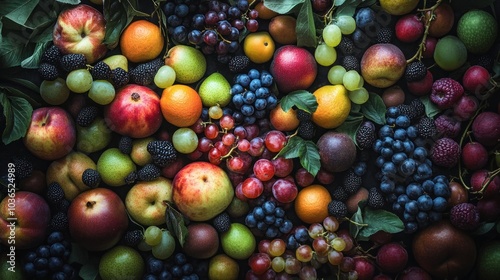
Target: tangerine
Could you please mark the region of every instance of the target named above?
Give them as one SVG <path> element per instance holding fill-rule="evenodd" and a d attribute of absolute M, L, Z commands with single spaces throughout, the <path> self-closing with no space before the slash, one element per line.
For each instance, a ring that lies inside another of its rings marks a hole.
<path fill-rule="evenodd" d="M 128 25 L 123 32 L 120 38 L 120 46 L 122 54 L 130 61 L 136 63 L 145 62 L 155 58 L 162 52 L 164 45 L 164 39 L 160 27 L 149 21 L 145 20 L 137 20 Z"/>
<path fill-rule="evenodd" d="M 328 210 L 328 205 L 332 200 L 330 192 L 322 185 L 317 184 L 313 184 L 304 188 L 300 190 L 295 200 L 295 211 L 298 218 L 302 221 L 309 224 L 316 223 L 320 223 L 329 215 Z"/>
<path fill-rule="evenodd" d="M 343 85 L 326 85 L 317 89 L 313 94 L 316 98 L 318 105 L 317 109 L 312 114 L 312 121 L 319 126 L 326 129 L 332 129 L 341 125 L 348 117 L 351 109 L 351 102 L 348 96 L 348 93 L 346 89 Z"/>
<path fill-rule="evenodd" d="M 271 110 L 269 115 L 270 121 L 273 127 L 278 130 L 283 131 L 290 131 L 294 130 L 298 127 L 300 122 L 297 116 L 297 111 L 291 108 L 286 112 L 282 109 L 280 103 L 275 108 Z"/>
<path fill-rule="evenodd" d="M 273 56 L 275 49 L 275 44 L 269 32 L 265 31 L 261 31 L 248 34 L 245 38 L 243 45 L 243 50 L 245 54 L 252 62 L 260 64 L 270 61 Z"/>
<path fill-rule="evenodd" d="M 163 90 L 160 101 L 160 105 L 164 118 L 170 123 L 178 127 L 187 127 L 195 124 L 201 115 L 202 111 L 202 102 L 198 93 L 192 88 L 186 85 L 179 84 L 175 84 Z"/>

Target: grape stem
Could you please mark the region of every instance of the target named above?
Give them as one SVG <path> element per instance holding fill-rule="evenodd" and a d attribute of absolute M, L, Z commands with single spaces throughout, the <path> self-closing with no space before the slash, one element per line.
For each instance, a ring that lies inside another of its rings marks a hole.
<path fill-rule="evenodd" d="M 435 14 L 434 12 L 437 7 L 441 4 L 442 0 L 437 0 L 435 4 L 429 8 L 427 8 L 417 9 L 418 12 L 423 12 L 430 11 L 431 14 L 425 23 L 425 28 L 423 36 L 418 48 L 418 49 L 414 55 L 414 56 L 407 60 L 407 65 L 415 60 L 419 60 L 422 58 L 423 54 L 422 54 L 425 49 L 425 45 L 427 37 L 429 33 L 430 26 L 432 21 L 435 20 Z M 425 6 L 426 0 L 424 3 L 424 8 Z"/>

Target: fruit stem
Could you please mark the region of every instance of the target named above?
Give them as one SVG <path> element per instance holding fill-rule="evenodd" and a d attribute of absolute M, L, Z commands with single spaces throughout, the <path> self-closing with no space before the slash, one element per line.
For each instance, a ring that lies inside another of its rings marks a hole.
<path fill-rule="evenodd" d="M 358 226 L 365 227 L 369 226 L 369 224 L 363 223 L 359 223 L 355 221 L 350 219 L 351 218 L 345 217 L 344 218 L 344 219 Z"/>

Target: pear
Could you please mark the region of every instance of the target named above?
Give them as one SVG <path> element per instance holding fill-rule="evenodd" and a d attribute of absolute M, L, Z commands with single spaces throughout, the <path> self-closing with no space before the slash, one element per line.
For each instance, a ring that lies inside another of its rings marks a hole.
<path fill-rule="evenodd" d="M 125 185 L 126 183 L 125 179 L 131 172 L 136 171 L 136 166 L 131 157 L 127 154 L 122 153 L 118 148 L 107 148 L 100 156 L 97 162 L 97 170 L 101 176 L 102 181 L 107 185 L 116 187 Z"/>
<path fill-rule="evenodd" d="M 168 50 L 167 55 L 165 59 L 165 64 L 171 66 L 175 70 L 176 76 L 176 82 L 184 84 L 189 84 L 194 83 L 198 81 L 204 76 L 206 71 L 207 65 L 206 59 L 202 52 L 195 48 L 190 46 L 182 45 L 176 45 Z"/>
<path fill-rule="evenodd" d="M 119 54 L 115 55 L 113 55 L 103 59 L 103 62 L 107 64 L 111 69 L 112 70 L 118 68 L 118 67 L 123 69 L 128 72 L 128 62 L 127 58 L 123 55 Z"/>
<path fill-rule="evenodd" d="M 231 97 L 231 85 L 223 75 L 217 72 L 215 72 L 204 79 L 199 88 L 198 92 L 201 98 L 202 102 L 205 107 L 209 107 L 217 105 L 223 107 L 230 103 Z"/>

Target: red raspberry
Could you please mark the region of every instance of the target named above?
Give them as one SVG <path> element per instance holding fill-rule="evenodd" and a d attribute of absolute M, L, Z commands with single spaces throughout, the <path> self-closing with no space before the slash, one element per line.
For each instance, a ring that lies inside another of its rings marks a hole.
<path fill-rule="evenodd" d="M 435 81 L 432 86 L 432 90 L 430 96 L 431 101 L 437 105 L 439 109 L 445 109 L 450 108 L 460 99 L 464 92 L 463 86 L 457 81 L 453 79 L 449 78 L 442 78 Z"/>
<path fill-rule="evenodd" d="M 461 128 L 461 122 L 458 120 L 448 115 L 443 114 L 437 117 L 434 122 L 439 136 L 440 135 L 443 137 L 455 138 L 459 135 Z"/>
<path fill-rule="evenodd" d="M 474 204 L 470 203 L 461 203 L 452 207 L 450 211 L 450 222 L 456 227 L 465 230 L 472 230 L 478 227 L 480 220 L 480 216 L 479 212 L 477 208 Z"/>
<path fill-rule="evenodd" d="M 447 137 L 437 139 L 431 149 L 430 156 L 434 164 L 444 167 L 449 168 L 455 166 L 460 158 L 461 149 L 458 143 L 454 140 Z"/>

